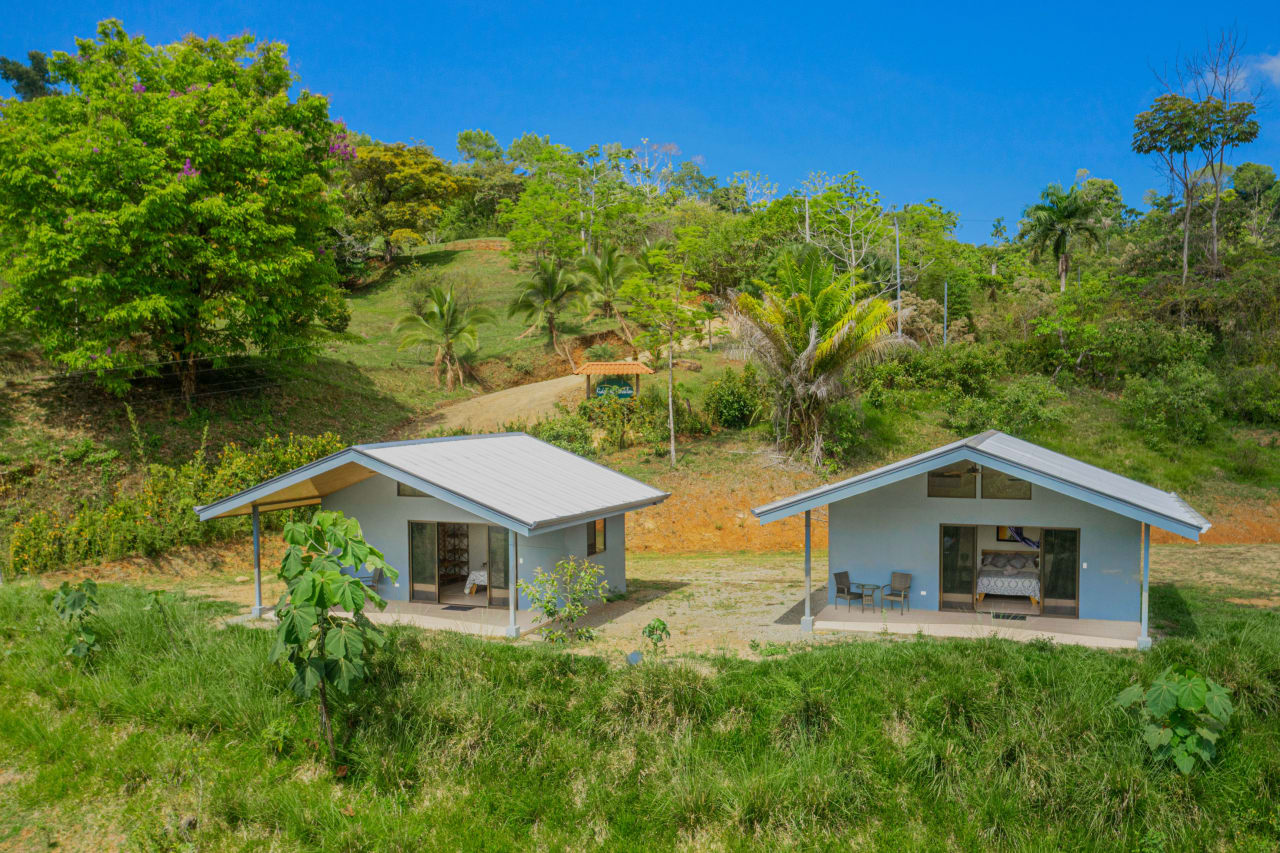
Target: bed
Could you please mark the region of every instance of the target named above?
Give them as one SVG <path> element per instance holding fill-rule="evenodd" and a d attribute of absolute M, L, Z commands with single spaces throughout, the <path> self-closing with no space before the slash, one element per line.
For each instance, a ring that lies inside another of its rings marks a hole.
<path fill-rule="evenodd" d="M 488 579 L 487 562 L 482 564 L 482 568 L 472 570 L 467 574 L 464 590 L 468 594 L 475 594 L 477 587 L 483 586 L 488 587 Z"/>
<path fill-rule="evenodd" d="M 1029 598 L 1033 606 L 1040 606 L 1040 578 L 1039 553 L 1035 551 L 1021 551 L 983 550 L 977 578 L 976 597 L 979 602 L 988 594 Z"/>

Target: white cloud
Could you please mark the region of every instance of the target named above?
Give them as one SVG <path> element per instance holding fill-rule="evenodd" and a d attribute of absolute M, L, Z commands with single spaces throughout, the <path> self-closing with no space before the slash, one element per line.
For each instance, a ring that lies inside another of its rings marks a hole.
<path fill-rule="evenodd" d="M 1266 77 L 1275 85 L 1280 86 L 1280 52 L 1273 56 L 1264 56 L 1260 58 L 1256 66 L 1256 70 Z"/>

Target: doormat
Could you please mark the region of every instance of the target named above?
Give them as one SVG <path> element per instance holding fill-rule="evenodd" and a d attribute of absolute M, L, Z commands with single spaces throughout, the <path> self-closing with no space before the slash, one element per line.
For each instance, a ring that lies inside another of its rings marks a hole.
<path fill-rule="evenodd" d="M 449 611 L 459 611 L 466 612 L 475 609 L 475 606 L 450 605 L 445 605 L 442 610 Z"/>
<path fill-rule="evenodd" d="M 1026 621 L 1027 617 L 1027 614 L 1011 613 L 1002 613 L 994 612 L 991 614 L 993 619 L 998 619 L 1014 621 Z"/>

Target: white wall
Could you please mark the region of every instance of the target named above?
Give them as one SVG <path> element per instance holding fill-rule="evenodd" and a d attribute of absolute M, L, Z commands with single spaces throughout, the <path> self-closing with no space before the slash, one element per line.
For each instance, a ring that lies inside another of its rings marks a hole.
<path fill-rule="evenodd" d="M 400 574 L 395 585 L 385 579 L 378 592 L 387 600 L 408 601 L 409 595 L 408 522 L 413 521 L 436 521 L 469 523 L 470 567 L 478 569 L 487 559 L 487 520 L 433 497 L 402 497 L 398 495 L 396 481 L 379 474 L 323 498 L 324 509 L 338 510 L 359 520 L 366 540 L 383 552 L 386 559 Z M 586 558 L 587 524 L 581 524 L 560 531 L 517 537 L 519 579 L 529 580 L 538 567 L 548 571 L 569 554 Z M 626 591 L 625 564 L 625 515 L 618 515 L 606 520 L 606 550 L 590 558 L 605 569 L 605 578 L 612 592 Z M 528 608 L 528 600 L 522 594 L 518 607 Z"/>
<path fill-rule="evenodd" d="M 1033 484 L 1031 500 L 927 497 L 927 475 L 922 474 L 829 505 L 829 572 L 847 570 L 853 582 L 887 584 L 893 570 L 912 573 L 912 608 L 937 610 L 940 581 L 940 524 L 1020 525 L 1037 540 L 1044 527 L 1080 528 L 1080 568 L 1079 617 L 1137 621 L 1140 617 L 1140 523 L 1076 499 Z M 990 540 L 979 540 L 979 549 L 1021 548 L 1014 543 L 995 543 L 993 530 L 987 531 Z M 829 584 L 829 601 L 834 602 L 834 586 Z"/>

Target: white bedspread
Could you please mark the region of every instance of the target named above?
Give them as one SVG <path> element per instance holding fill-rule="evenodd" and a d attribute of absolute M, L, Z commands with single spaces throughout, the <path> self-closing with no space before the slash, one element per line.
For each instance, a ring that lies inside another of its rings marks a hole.
<path fill-rule="evenodd" d="M 487 569 L 471 570 L 467 577 L 464 589 L 466 593 L 470 593 L 478 586 L 488 586 Z"/>

